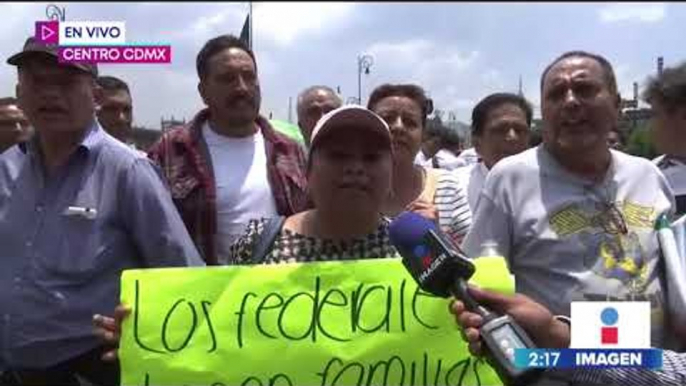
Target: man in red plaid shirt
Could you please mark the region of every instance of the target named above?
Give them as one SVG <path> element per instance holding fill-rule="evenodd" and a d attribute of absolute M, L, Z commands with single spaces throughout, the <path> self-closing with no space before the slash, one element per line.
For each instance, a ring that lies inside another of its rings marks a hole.
<path fill-rule="evenodd" d="M 286 216 L 308 209 L 310 200 L 306 196 L 305 157 L 299 145 L 274 130 L 266 119 L 259 114 L 261 95 L 254 53 L 239 39 L 230 35 L 223 35 L 208 41 L 197 55 L 196 64 L 199 79 L 198 90 L 207 108 L 200 111 L 188 125 L 167 131 L 149 151 L 149 156 L 160 165 L 168 180 L 174 201 L 194 242 L 208 265 L 225 264 L 230 246 L 243 231 L 246 224 L 251 218 Z"/>

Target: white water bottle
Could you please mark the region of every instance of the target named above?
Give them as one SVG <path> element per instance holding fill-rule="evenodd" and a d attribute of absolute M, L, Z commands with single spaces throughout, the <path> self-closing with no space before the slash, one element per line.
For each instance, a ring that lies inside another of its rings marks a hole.
<path fill-rule="evenodd" d="M 492 240 L 488 240 L 481 244 L 481 249 L 480 253 L 478 257 L 480 258 L 487 257 L 497 257 L 504 258 L 499 251 L 497 242 Z"/>

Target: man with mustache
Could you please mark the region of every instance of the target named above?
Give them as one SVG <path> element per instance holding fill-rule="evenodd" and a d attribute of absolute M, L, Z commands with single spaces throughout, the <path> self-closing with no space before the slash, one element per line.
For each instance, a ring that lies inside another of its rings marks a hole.
<path fill-rule="evenodd" d="M 45 46 L 31 37 L 26 42 L 22 51 L 7 60 L 18 69 L 17 93 L 19 104 L 36 132 L 30 140 L 13 146 L 0 155 L 0 312 L 0 385 L 78 385 L 81 377 L 95 384 L 119 384 L 119 368 L 117 363 L 100 362 L 102 344 L 91 331 L 91 315 L 110 312 L 118 303 L 120 276 L 124 269 L 170 266 L 203 265 L 165 186 L 158 168 L 146 157 L 138 154 L 103 131 L 96 119 L 94 95 L 98 71 L 95 64 L 58 62 L 58 46 Z"/>
<path fill-rule="evenodd" d="M 653 347 L 669 348 L 676 340 L 667 309 L 661 279 L 660 251 L 654 226 L 659 215 L 674 213 L 674 201 L 666 179 L 654 164 L 648 160 L 609 149 L 606 135 L 617 125 L 620 101 L 613 69 L 609 62 L 601 56 L 583 51 L 571 51 L 557 58 L 545 70 L 541 78 L 542 117 L 544 124 L 542 145 L 501 160 L 490 170 L 474 214 L 472 226 L 463 246 L 469 256 L 479 256 L 486 242 L 494 241 L 515 276 L 516 291 L 528 296 L 547 307 L 555 315 L 569 315 L 571 300 L 620 300 L 650 301 Z"/>
<path fill-rule="evenodd" d="M 149 156 L 161 165 L 169 182 L 173 198 L 190 234 L 208 265 L 227 264 L 230 246 L 243 232 L 250 219 L 295 214 L 308 208 L 309 202 L 306 194 L 305 163 L 304 153 L 298 144 L 275 131 L 264 117 L 259 115 L 261 93 L 254 54 L 240 39 L 230 35 L 224 35 L 208 40 L 197 56 L 196 67 L 199 78 L 198 90 L 207 108 L 199 112 L 188 125 L 168 132 L 149 150 Z"/>

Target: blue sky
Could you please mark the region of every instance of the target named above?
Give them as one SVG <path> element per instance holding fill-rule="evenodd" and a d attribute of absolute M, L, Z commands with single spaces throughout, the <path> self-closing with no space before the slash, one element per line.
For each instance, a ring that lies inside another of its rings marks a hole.
<path fill-rule="evenodd" d="M 520 74 L 525 95 L 536 107 L 539 103 L 539 77 L 546 64 L 564 51 L 582 49 L 602 54 L 614 65 L 623 97 L 631 98 L 633 81 L 643 85 L 648 75 L 654 74 L 656 57 L 662 54 L 668 67 L 686 59 L 683 40 L 686 35 L 686 4 L 680 3 L 268 3 L 255 2 L 254 7 L 254 42 L 263 94 L 262 114 L 288 120 L 289 97 L 293 98 L 293 122 L 295 118 L 295 100 L 299 91 L 313 83 L 340 87 L 344 100 L 357 95 L 357 55 L 372 54 L 374 61 L 369 75 L 363 75 L 362 86 L 363 101 L 374 86 L 387 82 L 414 82 L 422 85 L 433 98 L 437 108 L 454 113 L 458 120 L 469 123 L 471 109 L 478 100 L 492 92 L 517 90 Z M 173 62 L 169 65 L 101 65 L 101 73 L 120 76 L 130 84 L 134 100 L 134 123 L 150 127 L 159 127 L 160 117 L 191 118 L 203 105 L 197 91 L 195 57 L 205 41 L 220 34 L 239 33 L 248 10 L 248 2 L 217 3 L 54 3 L 66 9 L 67 20 L 125 20 L 129 42 L 162 42 L 172 44 Z M 21 48 L 26 37 L 33 33 L 34 21 L 45 19 L 45 3 L 1 3 L 0 12 L 4 17 L 0 27 L 0 52 L 5 59 Z M 0 70 L 0 96 L 13 95 L 16 73 L 10 65 L 1 65 Z"/>

